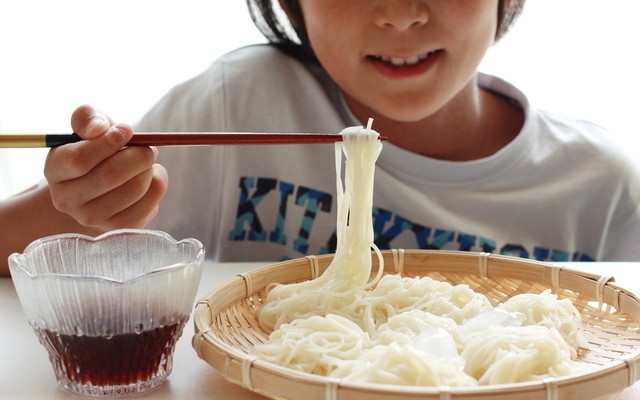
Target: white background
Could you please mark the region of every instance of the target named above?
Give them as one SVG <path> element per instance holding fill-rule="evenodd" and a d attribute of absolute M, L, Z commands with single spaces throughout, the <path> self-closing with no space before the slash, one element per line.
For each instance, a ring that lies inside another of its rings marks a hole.
<path fill-rule="evenodd" d="M 106 111 L 117 121 L 133 123 L 172 86 L 202 71 L 219 55 L 244 44 L 264 41 L 252 23 L 243 0 L 0 0 L 0 133 L 25 133 L 70 132 L 69 118 L 74 108 L 82 103 L 90 103 Z M 630 151 L 640 155 L 640 129 L 635 118 L 640 111 L 640 63 L 638 59 L 640 32 L 640 0 L 529 0 L 524 13 L 510 34 L 490 51 L 480 69 L 509 80 L 525 92 L 535 106 L 573 117 L 591 120 L 608 128 L 622 139 Z M 25 188 L 39 179 L 46 150 L 34 149 L 0 150 L 0 199 Z"/>

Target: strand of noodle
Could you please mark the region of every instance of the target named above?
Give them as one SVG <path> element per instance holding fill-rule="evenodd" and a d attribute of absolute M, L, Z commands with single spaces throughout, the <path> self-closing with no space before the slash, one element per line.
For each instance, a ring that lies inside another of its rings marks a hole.
<path fill-rule="evenodd" d="M 370 131 L 372 127 L 373 120 L 374 119 L 370 118 L 368 120 L 366 129 L 369 131 Z"/>
<path fill-rule="evenodd" d="M 371 246 L 373 249 L 378 258 L 378 270 L 375 277 L 363 288 L 367 289 L 370 288 L 374 286 L 378 283 L 382 276 L 384 272 L 384 261 L 382 253 L 379 249 L 377 245 L 376 245 L 372 242 Z"/>
<path fill-rule="evenodd" d="M 334 147 L 335 151 L 334 160 L 335 158 L 336 180 L 336 204 L 338 205 L 337 212 L 337 221 L 346 221 L 347 219 L 348 207 L 340 207 L 344 202 L 345 191 L 342 178 L 342 155 L 345 151 L 343 142 L 336 142 Z M 336 225 L 337 243 L 336 248 L 340 248 L 342 242 L 343 236 L 341 233 L 341 226 Z"/>

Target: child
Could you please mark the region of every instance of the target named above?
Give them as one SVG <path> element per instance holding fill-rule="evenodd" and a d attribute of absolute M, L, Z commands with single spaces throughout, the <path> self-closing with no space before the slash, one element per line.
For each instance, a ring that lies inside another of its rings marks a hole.
<path fill-rule="evenodd" d="M 506 31 L 523 6 L 524 1 L 411 0 L 280 0 L 302 45 L 289 38 L 287 28 L 270 6 L 270 0 L 251 0 L 250 9 L 255 22 L 272 43 L 241 48 L 222 57 L 202 74 L 174 88 L 135 126 L 138 131 L 334 132 L 374 119 L 373 128 L 388 138 L 377 164 L 373 214 L 376 242 L 380 248 L 417 248 L 483 251 L 553 261 L 640 260 L 640 251 L 633 241 L 640 235 L 639 176 L 632 163 L 601 128 L 588 123 L 564 119 L 529 107 L 526 96 L 503 80 L 476 72 L 488 48 Z M 155 165 L 156 149 L 125 146 L 132 128 L 114 124 L 103 113 L 84 105 L 72 114 L 73 130 L 90 140 L 51 150 L 44 169 L 49 183 L 7 201 L 0 209 L 0 220 L 19 233 L 3 244 L 3 253 L 20 250 L 28 241 L 54 232 L 81 231 L 93 234 L 121 227 L 147 227 L 165 230 L 177 238 L 196 237 L 204 243 L 209 256 L 217 260 L 277 260 L 333 251 L 335 238 L 335 167 L 332 145 L 223 146 L 163 148 Z"/>

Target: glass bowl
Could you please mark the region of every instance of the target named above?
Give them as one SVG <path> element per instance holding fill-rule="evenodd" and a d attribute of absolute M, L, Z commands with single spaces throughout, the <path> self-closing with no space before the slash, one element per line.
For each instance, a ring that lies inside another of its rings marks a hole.
<path fill-rule="evenodd" d="M 77 234 L 62 234 L 39 239 L 30 244 L 21 254 L 16 253 L 8 257 L 11 275 L 24 311 L 40 342 L 47 350 L 59 385 L 74 393 L 91 396 L 116 396 L 141 393 L 152 389 L 164 382 L 171 371 L 174 347 L 191 312 L 201 276 L 204 251 L 202 244 L 194 239 L 175 240 L 165 232 L 137 229 L 111 231 L 95 238 Z"/>

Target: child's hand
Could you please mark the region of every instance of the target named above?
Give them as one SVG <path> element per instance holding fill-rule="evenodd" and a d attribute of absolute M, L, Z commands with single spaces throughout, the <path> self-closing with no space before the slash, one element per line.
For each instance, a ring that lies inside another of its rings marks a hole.
<path fill-rule="evenodd" d="M 48 154 L 45 165 L 44 172 L 48 182 L 53 203 L 57 209 L 71 216 L 82 225 L 104 231 L 122 228 L 142 228 L 156 215 L 159 203 L 166 191 L 168 182 L 166 171 L 160 164 L 154 164 L 157 156 L 157 149 L 139 146 L 124 147 L 132 135 L 132 128 L 128 125 L 114 124 L 108 116 L 89 106 L 81 106 L 74 111 L 71 122 L 72 128 L 78 135 L 87 140 L 54 148 Z"/>

